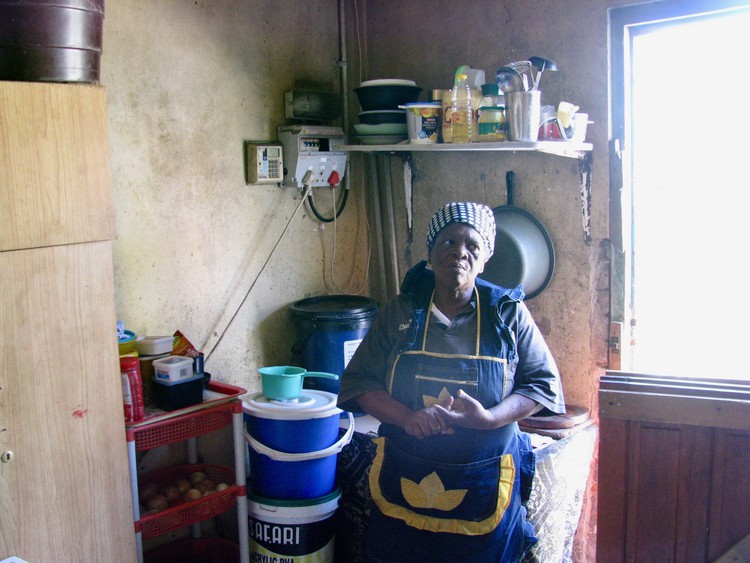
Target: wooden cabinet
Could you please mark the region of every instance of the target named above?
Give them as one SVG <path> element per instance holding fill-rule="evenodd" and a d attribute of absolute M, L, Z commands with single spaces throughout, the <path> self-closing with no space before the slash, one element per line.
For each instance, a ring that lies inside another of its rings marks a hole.
<path fill-rule="evenodd" d="M 712 380 L 682 380 L 609 373 L 602 378 L 600 389 L 600 430 L 597 547 L 597 560 L 609 562 L 695 562 L 714 561 L 750 532 L 750 386 Z"/>
<path fill-rule="evenodd" d="M 118 358 L 111 241 L 114 231 L 105 92 L 98 86 L 10 82 L 0 82 L 0 309 L 0 452 L 6 462 L 0 464 L 0 559 L 15 555 L 29 562 L 136 561 Z"/>

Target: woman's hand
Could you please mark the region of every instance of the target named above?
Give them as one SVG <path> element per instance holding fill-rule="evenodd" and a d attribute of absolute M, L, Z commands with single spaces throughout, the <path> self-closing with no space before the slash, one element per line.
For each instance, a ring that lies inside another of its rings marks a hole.
<path fill-rule="evenodd" d="M 406 433 L 420 439 L 434 435 L 445 434 L 449 434 L 454 433 L 445 414 L 450 411 L 453 401 L 453 397 L 449 397 L 440 404 L 436 404 L 413 412 L 404 422 L 403 428 Z"/>
<path fill-rule="evenodd" d="M 361 408 L 366 412 L 382 422 L 395 425 L 401 428 L 408 434 L 420 439 L 434 435 L 453 432 L 444 416 L 445 412 L 449 410 L 453 401 L 453 397 L 448 397 L 439 404 L 418 410 L 414 410 L 392 397 L 385 390 L 378 390 L 365 393 L 356 398 Z"/>
<path fill-rule="evenodd" d="M 459 389 L 450 410 L 440 411 L 443 423 L 453 427 L 459 427 L 471 429 L 485 430 L 499 428 L 516 421 L 521 420 L 540 410 L 542 406 L 531 399 L 514 392 L 498 404 L 489 409 L 485 409 L 478 401 Z"/>
<path fill-rule="evenodd" d="M 443 409 L 440 413 L 444 425 L 473 429 L 484 429 L 493 428 L 494 418 L 490 410 L 485 409 L 478 401 L 466 393 L 461 389 L 459 389 L 450 409 Z"/>

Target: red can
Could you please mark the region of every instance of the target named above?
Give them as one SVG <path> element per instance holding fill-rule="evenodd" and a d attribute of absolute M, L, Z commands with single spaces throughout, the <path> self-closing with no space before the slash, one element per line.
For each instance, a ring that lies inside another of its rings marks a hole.
<path fill-rule="evenodd" d="M 139 360 L 137 357 L 127 356 L 120 358 L 120 365 L 123 393 L 124 414 L 125 422 L 135 422 L 144 419 L 144 404 L 142 380 Z"/>

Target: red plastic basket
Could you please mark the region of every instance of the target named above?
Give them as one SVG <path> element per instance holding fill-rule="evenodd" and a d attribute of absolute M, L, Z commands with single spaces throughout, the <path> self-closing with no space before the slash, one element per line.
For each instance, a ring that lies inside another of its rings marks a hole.
<path fill-rule="evenodd" d="M 234 543 L 227 540 L 211 538 L 203 538 L 199 539 L 188 539 L 162 545 L 144 554 L 144 563 L 239 563 L 240 559 L 239 547 Z"/>
<path fill-rule="evenodd" d="M 216 431 L 225 427 L 231 423 L 234 406 L 231 402 L 200 411 L 192 412 L 178 417 L 156 422 L 151 425 L 134 429 L 136 451 L 143 451 Z"/>
<path fill-rule="evenodd" d="M 181 465 L 152 472 L 139 478 L 141 484 L 153 483 L 161 487 L 173 483 L 176 479 L 185 478 L 194 472 L 203 472 L 207 478 L 217 484 L 222 482 L 230 485 L 227 489 L 209 494 L 198 499 L 179 504 L 153 514 L 142 516 L 139 523 L 143 538 L 152 538 L 193 524 L 225 512 L 235 505 L 237 495 L 242 493 L 241 487 L 235 484 L 235 473 L 233 469 L 218 465 L 196 464 L 194 465 Z"/>

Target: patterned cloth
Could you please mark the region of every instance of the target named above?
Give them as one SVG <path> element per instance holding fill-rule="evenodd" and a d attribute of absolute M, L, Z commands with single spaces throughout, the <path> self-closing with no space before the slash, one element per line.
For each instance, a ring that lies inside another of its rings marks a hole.
<path fill-rule="evenodd" d="M 539 540 L 523 563 L 573 563 L 572 551 L 575 533 L 578 526 L 589 475 L 591 462 L 598 434 L 598 427 L 589 421 L 569 430 L 567 436 L 541 449 L 537 454 L 536 472 L 531 496 L 527 504 L 529 520 L 535 527 Z"/>
<path fill-rule="evenodd" d="M 337 528 L 335 543 L 335 563 L 363 563 L 364 542 L 372 499 L 369 488 L 369 473 L 376 449 L 375 444 L 372 440 L 377 436 L 373 433 L 354 432 L 351 442 L 343 448 L 337 459 L 337 481 L 341 487 L 342 493 L 336 515 Z"/>
<path fill-rule="evenodd" d="M 428 251 L 431 248 L 439 232 L 447 226 L 453 223 L 460 223 L 468 225 L 475 229 L 481 235 L 487 250 L 486 260 L 493 256 L 496 233 L 496 226 L 493 211 L 486 205 L 468 202 L 454 202 L 446 205 L 434 214 L 429 222 L 427 242 Z"/>

